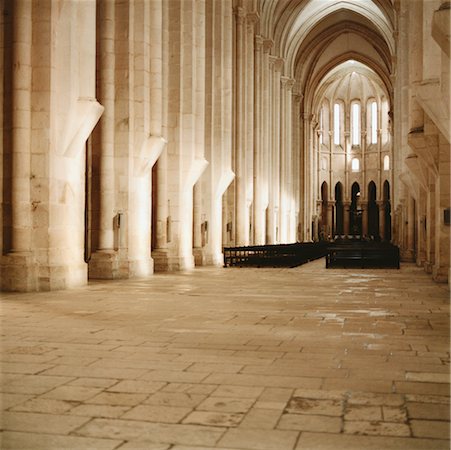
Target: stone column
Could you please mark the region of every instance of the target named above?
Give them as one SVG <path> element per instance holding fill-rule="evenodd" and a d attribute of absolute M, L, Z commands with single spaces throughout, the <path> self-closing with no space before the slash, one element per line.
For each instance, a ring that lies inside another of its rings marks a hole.
<path fill-rule="evenodd" d="M 385 241 L 385 201 L 381 200 L 377 202 L 379 213 L 379 234 L 381 241 Z"/>
<path fill-rule="evenodd" d="M 33 20 L 32 15 L 33 3 L 27 0 L 18 0 L 13 2 L 12 70 L 11 81 L 11 183 L 11 238 L 9 252 L 2 262 L 0 277 L 0 289 L 20 291 L 32 291 L 38 289 L 38 278 L 37 265 L 32 252 L 32 208 L 30 192 L 31 162 L 31 94 L 32 78 L 31 55 Z"/>
<path fill-rule="evenodd" d="M 444 218 L 444 210 L 450 207 L 450 143 L 446 140 L 444 136 L 439 134 L 439 152 L 438 175 L 436 184 L 435 207 L 435 212 L 436 216 L 435 223 L 435 263 L 433 267 L 432 277 L 435 281 L 442 282 L 449 282 L 450 256 L 450 225 L 445 225 Z"/>
<path fill-rule="evenodd" d="M 327 225 L 326 234 L 328 238 L 333 239 L 334 237 L 334 226 L 333 219 L 334 215 L 333 214 L 335 203 L 335 201 L 328 201 L 327 204 Z"/>
<path fill-rule="evenodd" d="M 426 218 L 426 260 L 424 266 L 427 273 L 432 273 L 432 269 L 434 265 L 435 261 L 435 184 L 433 181 L 434 177 L 429 173 L 429 182 L 427 195 Z"/>
<path fill-rule="evenodd" d="M 193 189 L 193 253 L 196 267 L 203 265 L 204 259 L 203 257 L 202 244 L 202 186 L 200 182 L 197 182 Z"/>
<path fill-rule="evenodd" d="M 272 190 L 272 165 L 271 142 L 272 116 L 271 112 L 272 104 L 272 64 L 269 53 L 273 45 L 273 41 L 266 38 L 263 42 L 263 78 L 262 82 L 263 86 L 263 99 L 262 103 L 263 121 L 262 125 L 263 129 L 262 145 L 263 155 L 263 170 L 265 182 L 265 188 L 263 192 L 262 206 L 264 210 L 265 228 L 265 239 L 264 243 L 270 243 L 274 239 L 273 234 L 273 214 L 270 208 L 270 193 Z"/>
<path fill-rule="evenodd" d="M 102 279 L 115 278 L 118 268 L 117 255 L 115 251 L 114 221 L 115 209 L 115 180 L 114 157 L 115 125 L 115 50 L 115 3 L 107 0 L 99 0 L 97 11 L 98 48 L 97 63 L 97 97 L 100 103 L 104 106 L 105 110 L 93 135 L 93 143 L 98 155 L 99 200 L 98 219 L 98 240 L 97 247 L 91 256 L 89 263 L 89 277 Z M 116 219 L 116 225 L 120 225 L 120 221 Z M 119 243 L 119 238 L 116 242 L 116 248 Z"/>
<path fill-rule="evenodd" d="M 405 229 L 406 235 L 406 241 L 405 239 L 406 245 L 405 250 L 403 253 L 403 259 L 406 261 L 413 261 L 415 248 L 414 247 L 414 224 L 415 220 L 414 207 L 415 201 L 413 197 L 409 195 L 408 197 L 406 211 L 406 225 Z"/>
<path fill-rule="evenodd" d="M 280 241 L 279 216 L 280 182 L 280 80 L 283 61 L 281 58 L 270 56 L 271 70 L 271 98 L 272 102 L 271 113 L 271 129 L 270 152 L 270 165 L 271 169 L 270 176 L 270 195 L 269 204 L 268 236 L 270 244 L 276 244 Z"/>
<path fill-rule="evenodd" d="M 347 201 L 346 201 L 344 202 L 343 203 L 343 231 L 345 235 L 349 235 L 350 233 L 350 210 L 351 202 Z"/>
<path fill-rule="evenodd" d="M 303 214 L 305 234 L 305 240 L 308 241 L 313 239 L 317 234 L 317 230 L 312 229 L 313 216 L 316 214 L 314 210 L 315 206 L 313 202 L 315 201 L 311 175 L 312 172 L 310 140 L 310 114 L 303 112 L 303 144 L 302 167 L 302 172 L 304 176 L 302 187 L 302 191 L 304 214 Z"/>
<path fill-rule="evenodd" d="M 368 207 L 368 203 L 363 201 L 360 203 L 362 210 L 362 236 L 367 236 L 368 234 L 368 212 L 369 214 Z"/>
<path fill-rule="evenodd" d="M 293 93 L 292 98 L 292 132 L 293 140 L 292 151 L 293 161 L 292 166 L 293 180 L 295 225 L 296 229 L 295 240 L 301 243 L 304 239 L 304 224 L 302 223 L 303 219 L 301 209 L 301 180 L 304 176 L 302 171 L 301 156 L 301 144 L 300 133 L 301 129 L 300 112 L 300 104 L 302 97 L 299 93 Z"/>
<path fill-rule="evenodd" d="M 253 181 L 254 191 L 254 197 L 253 201 L 254 207 L 253 230 L 253 241 L 255 245 L 261 245 L 265 243 L 265 208 L 262 207 L 265 203 L 264 187 L 265 183 L 264 176 L 264 171 L 263 138 L 264 134 L 263 123 L 263 110 L 262 106 L 265 93 L 263 85 L 263 40 L 262 36 L 255 36 L 255 59 L 254 63 L 255 77 L 255 111 L 254 142 L 254 177 Z"/>
<path fill-rule="evenodd" d="M 291 191 L 292 180 L 291 173 L 292 168 L 291 161 L 291 118 L 292 112 L 291 107 L 291 91 L 294 81 L 287 77 L 281 77 L 281 90 L 280 121 L 280 186 L 280 218 L 279 222 L 280 238 L 280 243 L 288 243 L 289 233 L 289 218 L 292 192 Z"/>
<path fill-rule="evenodd" d="M 12 228 L 11 253 L 29 253 L 31 249 L 31 228 L 30 179 L 31 107 L 31 95 L 32 77 L 31 56 L 32 34 L 32 3 L 28 0 L 15 0 L 13 14 L 13 65 L 12 88 L 12 126 L 11 135 L 12 147 L 11 201 L 12 215 Z"/>
<path fill-rule="evenodd" d="M 114 66 L 115 68 L 114 39 L 115 7 L 114 3 L 108 0 L 100 0 L 99 7 L 99 39 L 98 43 L 99 53 L 98 87 L 99 93 L 99 100 L 106 109 L 99 123 L 101 153 L 100 158 L 100 217 L 99 242 L 98 249 L 102 251 L 112 251 L 114 246 L 113 216 L 114 206 L 114 130 L 115 126 L 114 119 L 115 85 Z"/>
<path fill-rule="evenodd" d="M 245 38 L 246 54 L 246 60 L 244 69 L 246 101 L 245 109 L 246 119 L 245 139 L 246 177 L 246 188 L 245 233 L 245 239 L 246 245 L 253 244 L 254 230 L 254 217 L 255 205 L 253 202 L 255 198 L 254 187 L 254 175 L 258 169 L 254 164 L 255 153 L 254 142 L 254 101 L 255 93 L 254 89 L 255 75 L 255 53 L 254 46 L 255 36 L 254 29 L 259 17 L 256 12 L 248 12 L 246 15 L 246 34 Z"/>
<path fill-rule="evenodd" d="M 239 7 L 235 9 L 236 33 L 236 67 L 235 90 L 236 105 L 235 108 L 235 156 L 234 160 L 235 182 L 235 245 L 240 246 L 248 244 L 248 225 L 246 181 L 247 170 L 246 165 L 246 151 L 247 141 L 246 136 L 247 124 L 246 105 L 247 101 L 246 88 L 246 64 L 247 60 L 246 49 L 246 12 L 244 8 Z"/>

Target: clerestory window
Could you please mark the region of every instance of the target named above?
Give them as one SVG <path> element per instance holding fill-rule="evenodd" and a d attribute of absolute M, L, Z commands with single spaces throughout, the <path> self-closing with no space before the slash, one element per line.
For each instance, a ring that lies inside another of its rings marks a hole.
<path fill-rule="evenodd" d="M 334 107 L 334 144 L 336 145 L 340 145 L 340 132 L 341 134 L 340 125 L 340 104 L 335 102 Z"/>
<path fill-rule="evenodd" d="M 354 146 L 360 145 L 360 104 L 355 102 L 356 103 L 352 103 L 351 112 L 351 117 L 352 145 L 356 145 Z"/>

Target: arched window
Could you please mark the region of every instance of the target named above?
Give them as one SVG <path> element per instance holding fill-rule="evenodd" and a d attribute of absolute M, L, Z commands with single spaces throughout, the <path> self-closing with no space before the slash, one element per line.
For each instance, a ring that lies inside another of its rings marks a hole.
<path fill-rule="evenodd" d="M 378 119 L 377 116 L 378 112 L 377 105 L 376 101 L 372 101 L 370 106 L 371 110 L 371 142 L 372 144 L 376 144 L 378 139 L 377 136 Z"/>
<path fill-rule="evenodd" d="M 383 167 L 384 171 L 386 171 L 390 170 L 390 159 L 388 155 L 385 155 L 383 161 Z"/>
<path fill-rule="evenodd" d="M 352 145 L 360 145 L 360 104 L 356 102 L 352 103 L 351 112 L 352 116 L 351 114 Z"/>
<path fill-rule="evenodd" d="M 360 169 L 360 162 L 358 158 L 353 158 L 351 162 L 351 168 L 352 172 L 358 172 Z"/>
<path fill-rule="evenodd" d="M 334 144 L 336 145 L 340 145 L 340 132 L 341 134 L 340 127 L 340 104 L 335 102 L 334 107 Z"/>

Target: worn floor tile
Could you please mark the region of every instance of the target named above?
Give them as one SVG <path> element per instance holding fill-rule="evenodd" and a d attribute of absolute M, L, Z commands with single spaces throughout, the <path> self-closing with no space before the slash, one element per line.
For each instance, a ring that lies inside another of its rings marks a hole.
<path fill-rule="evenodd" d="M 252 408 L 246 415 L 240 425 L 241 428 L 271 429 L 274 429 L 283 411 L 275 409 Z"/>
<path fill-rule="evenodd" d="M 449 421 L 441 421 L 419 420 L 411 420 L 410 424 L 412 431 L 413 436 L 422 438 L 425 437 L 441 439 L 445 437 L 450 436 L 450 425 Z"/>
<path fill-rule="evenodd" d="M 243 414 L 233 413 L 212 412 L 208 411 L 194 411 L 186 417 L 183 421 L 183 423 L 188 424 L 194 424 L 210 426 L 231 427 L 235 427 L 240 423 L 244 416 Z"/>
<path fill-rule="evenodd" d="M 127 441 L 132 440 L 154 443 L 163 443 L 206 446 L 214 446 L 225 431 L 220 428 L 195 425 L 179 424 L 159 424 L 142 421 L 103 419 L 95 419 L 90 422 L 76 431 L 76 434 L 89 437 L 122 439 Z"/>
<path fill-rule="evenodd" d="M 97 281 L 80 289 L 47 293 L 11 294 L 2 299 L 2 315 L 9 319 L 3 322 L 0 343 L 5 370 L 0 377 L 0 398 L 3 403 L 3 449 L 6 435 L 7 448 L 23 450 L 33 444 L 33 449 L 98 448 L 164 450 L 207 450 L 220 447 L 229 450 L 364 450 L 449 450 L 449 291 L 447 286 L 433 283 L 428 275 L 414 265 L 402 263 L 400 270 L 326 270 L 322 259 L 294 269 L 232 269 L 200 268 L 188 273 L 156 274 L 148 279 L 109 282 Z"/>
<path fill-rule="evenodd" d="M 98 439 L 69 436 L 63 436 L 55 434 L 14 432 L 7 431 L 2 434 L 1 448 L 4 450 L 14 449 L 51 450 L 72 449 L 77 450 L 86 449 L 111 450 L 115 449 L 121 444 L 122 440 L 106 439 Z"/>
<path fill-rule="evenodd" d="M 255 400 L 251 399 L 243 398 L 221 397 L 211 396 L 198 405 L 196 409 L 198 410 L 209 411 L 227 412 L 236 413 L 246 413 L 252 406 Z"/>
<path fill-rule="evenodd" d="M 1 416 L 1 426 L 2 430 L 42 433 L 67 434 L 89 421 L 89 418 L 85 417 L 79 417 L 63 415 L 25 412 L 3 412 Z"/>
<path fill-rule="evenodd" d="M 221 448 L 228 448 L 233 447 L 252 450 L 291 450 L 294 446 L 299 433 L 294 431 L 270 430 L 260 430 L 241 428 L 237 428 L 235 429 L 230 429 L 219 442 L 218 447 Z"/>
<path fill-rule="evenodd" d="M 277 426 L 278 429 L 292 430 L 325 432 L 334 433 L 340 433 L 342 426 L 342 419 L 339 417 L 335 417 L 320 415 L 288 414 L 284 414 L 281 418 Z"/>
<path fill-rule="evenodd" d="M 367 435 L 390 436 L 410 436 L 410 431 L 409 427 L 405 424 L 399 423 L 383 422 L 375 421 L 345 421 L 344 426 L 344 433 L 355 434 Z"/>
<path fill-rule="evenodd" d="M 157 405 L 159 406 L 147 405 L 140 405 L 135 407 L 123 415 L 122 418 L 125 419 L 142 420 L 151 422 L 172 423 L 179 423 L 185 416 L 193 410 L 191 408 L 187 408 L 171 406 L 165 406 Z"/>
<path fill-rule="evenodd" d="M 312 433 L 306 432 L 301 434 L 295 450 L 311 450 L 315 449 L 328 450 L 415 450 L 449 450 L 449 440 L 427 439 L 419 439 L 398 437 L 376 436 L 361 436 L 345 434 L 317 433 Z"/>
<path fill-rule="evenodd" d="M 301 414 L 319 414 L 331 416 L 341 416 L 343 413 L 343 402 L 340 400 L 332 400 L 314 399 L 299 397 L 293 397 L 287 406 L 286 411 L 290 413 Z"/>

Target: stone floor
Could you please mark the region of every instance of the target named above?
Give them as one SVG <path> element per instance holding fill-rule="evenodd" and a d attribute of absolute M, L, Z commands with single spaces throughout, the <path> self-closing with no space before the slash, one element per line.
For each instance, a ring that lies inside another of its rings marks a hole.
<path fill-rule="evenodd" d="M 1 294 L 2 372 L 2 449 L 107 449 L 186 450 L 190 449 L 309 450 L 428 450 L 449 449 L 449 292 L 446 285 L 433 284 L 428 275 L 413 265 L 405 265 L 399 270 L 325 270 L 323 259 L 295 269 L 197 269 L 192 273 L 156 275 L 149 280 L 94 282 L 85 288 L 60 292 L 29 294 Z"/>

